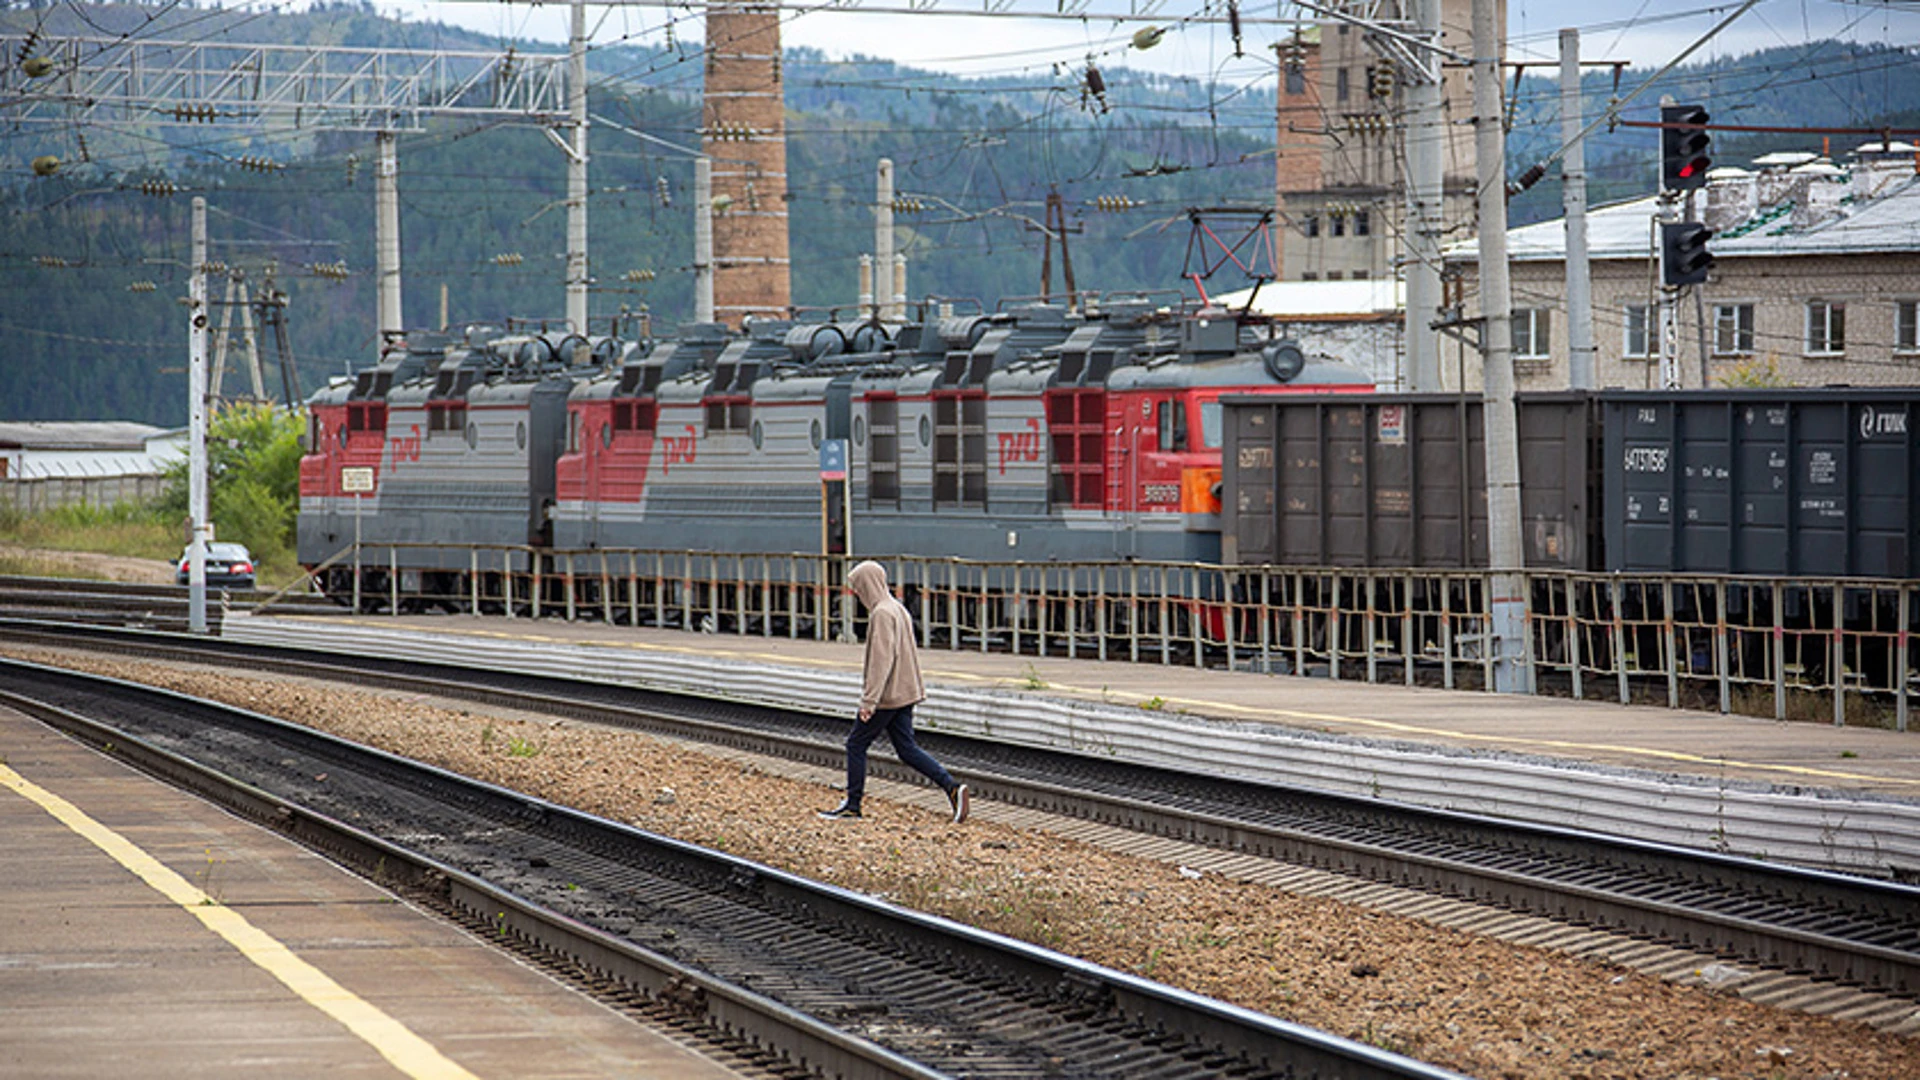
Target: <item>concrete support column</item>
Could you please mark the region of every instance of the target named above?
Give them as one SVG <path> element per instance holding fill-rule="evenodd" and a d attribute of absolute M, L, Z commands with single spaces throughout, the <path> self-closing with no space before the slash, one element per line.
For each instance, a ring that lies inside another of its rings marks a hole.
<path fill-rule="evenodd" d="M 1584 122 L 1579 66 L 1580 44 L 1578 29 L 1560 30 L 1560 64 L 1562 129 L 1566 150 L 1563 156 L 1563 206 L 1565 211 L 1567 303 L 1569 344 L 1569 388 L 1592 389 L 1595 385 L 1595 356 L 1586 211 L 1587 203 L 1584 139 L 1578 137 Z"/>
<path fill-rule="evenodd" d="M 205 269 L 208 257 L 207 202 L 202 196 L 192 200 L 189 272 L 189 552 L 189 630 L 196 635 L 207 631 L 205 558 L 207 545 L 213 537 L 209 516 L 208 462 L 206 444 L 208 429 L 208 357 L 207 353 L 208 289 Z"/>
<path fill-rule="evenodd" d="M 397 188 L 397 147 L 394 132 L 380 132 L 376 134 L 377 160 L 375 184 L 376 204 L 376 270 L 378 281 L 378 327 L 383 351 L 390 344 L 398 341 L 404 334 L 401 285 L 401 268 Z"/>
<path fill-rule="evenodd" d="M 571 28 L 568 78 L 571 152 L 568 156 L 567 182 L 566 314 L 571 330 L 583 335 L 587 332 L 589 273 L 588 247 L 588 168 L 587 149 L 588 135 L 585 4 L 576 0 L 571 6 Z"/>
<path fill-rule="evenodd" d="M 1523 568 L 1515 382 L 1512 361 L 1512 310 L 1507 248 L 1501 29 L 1496 22 L 1497 0 L 1473 0 L 1473 96 L 1479 213 L 1478 252 L 1481 288 L 1484 416 L 1490 566 L 1489 583 L 1495 690 L 1510 693 L 1531 693 L 1531 670 L 1524 662 L 1528 604 Z"/>

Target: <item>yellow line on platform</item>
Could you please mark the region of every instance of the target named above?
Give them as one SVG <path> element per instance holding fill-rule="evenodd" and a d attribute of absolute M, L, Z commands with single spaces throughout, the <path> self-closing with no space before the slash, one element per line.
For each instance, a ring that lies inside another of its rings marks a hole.
<path fill-rule="evenodd" d="M 474 1075 L 440 1053 L 435 1047 L 377 1007 L 354 994 L 237 913 L 225 907 L 150 854 L 56 794 L 30 782 L 5 765 L 0 765 L 0 783 L 37 805 L 183 909 L 303 999 L 347 1028 L 408 1076 L 428 1080 L 474 1080 Z"/>

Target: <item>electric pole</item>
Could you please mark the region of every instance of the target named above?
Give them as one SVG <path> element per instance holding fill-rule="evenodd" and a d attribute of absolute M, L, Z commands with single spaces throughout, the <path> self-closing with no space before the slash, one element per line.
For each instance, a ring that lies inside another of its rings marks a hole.
<path fill-rule="evenodd" d="M 1508 261 L 1501 36 L 1496 21 L 1496 0 L 1472 0 L 1473 94 L 1479 215 L 1478 249 L 1482 310 L 1483 395 L 1488 512 L 1490 645 L 1494 662 L 1494 690 L 1505 693 L 1531 693 L 1532 678 L 1525 656 L 1528 609 L 1521 527 L 1518 444 L 1512 359 L 1512 312 Z"/>
<path fill-rule="evenodd" d="M 1578 29 L 1560 30 L 1560 72 L 1563 140 L 1567 146 L 1563 157 L 1563 206 L 1565 213 L 1567 302 L 1569 345 L 1569 388 L 1578 390 L 1592 389 L 1596 384 L 1588 238 L 1586 215 L 1587 200 L 1583 129 L 1583 101 L 1579 67 L 1580 39 Z"/>
<path fill-rule="evenodd" d="M 1416 64 L 1405 90 L 1406 114 L 1405 140 L 1409 175 L 1407 197 L 1405 279 L 1405 333 L 1408 389 L 1417 393 L 1441 390 L 1439 335 L 1433 324 L 1442 305 L 1441 288 L 1445 131 L 1444 86 L 1439 55 L 1425 50 L 1412 53 Z M 1441 33 L 1441 0 L 1409 0 L 1416 35 L 1437 47 Z"/>
<path fill-rule="evenodd" d="M 571 24 L 568 84 L 571 145 L 566 146 L 568 194 L 567 199 L 566 313 L 572 332 L 587 335 L 589 271 L 588 250 L 588 151 L 587 142 L 588 130 L 586 56 L 587 38 L 585 4 L 577 0 L 571 5 Z"/>
<path fill-rule="evenodd" d="M 189 272 L 189 498 L 190 535 L 188 547 L 189 577 L 189 632 L 202 635 L 207 631 L 206 594 L 206 557 L 210 534 L 206 439 L 208 426 L 207 363 L 207 287 L 205 268 L 208 256 L 207 203 L 203 197 L 194 197 L 191 206 L 191 230 Z"/>
<path fill-rule="evenodd" d="M 396 135 L 390 131 L 382 131 L 376 134 L 377 156 L 375 185 L 376 203 L 376 269 L 378 284 L 378 330 L 382 352 L 404 336 L 401 287 Z"/>

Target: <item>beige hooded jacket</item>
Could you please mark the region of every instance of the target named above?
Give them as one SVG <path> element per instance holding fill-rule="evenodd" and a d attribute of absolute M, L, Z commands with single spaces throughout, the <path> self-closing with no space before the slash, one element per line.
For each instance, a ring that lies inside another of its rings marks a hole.
<path fill-rule="evenodd" d="M 862 711 L 901 708 L 924 700 L 925 692 L 917 660 L 912 619 L 903 605 L 890 593 L 885 569 L 874 561 L 863 561 L 849 571 L 846 582 L 870 613 L 865 649 L 863 689 L 860 704 Z"/>

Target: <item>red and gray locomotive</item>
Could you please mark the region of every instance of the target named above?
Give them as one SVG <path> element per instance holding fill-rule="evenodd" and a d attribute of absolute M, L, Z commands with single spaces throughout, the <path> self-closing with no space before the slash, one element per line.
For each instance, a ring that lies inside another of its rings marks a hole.
<path fill-rule="evenodd" d="M 1367 375 L 1340 361 L 1309 357 L 1260 319 L 1220 308 L 1175 309 L 1135 296 L 1070 307 L 1045 301 L 961 314 L 938 308 L 913 323 L 753 320 L 740 332 L 700 323 L 656 344 L 512 334 L 480 326 L 456 337 L 418 335 L 376 367 L 315 394 L 301 479 L 298 554 L 335 595 L 351 594 L 355 562 L 341 557 L 359 537 L 363 594 L 387 602 L 499 592 L 473 578 L 527 572 L 564 555 L 571 569 L 592 576 L 618 550 L 618 571 L 646 574 L 656 552 L 905 554 L 1006 562 L 1219 561 L 1222 394 L 1371 392 Z M 373 469 L 371 492 L 344 491 L 342 469 Z M 823 480 L 844 477 L 844 498 L 822 498 Z"/>

